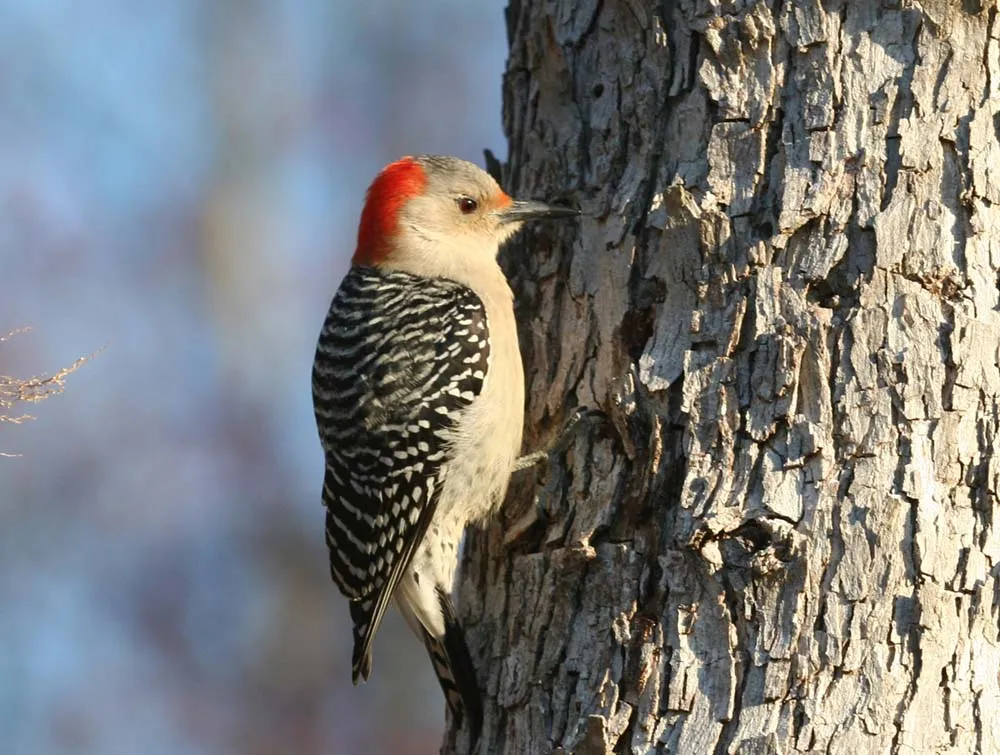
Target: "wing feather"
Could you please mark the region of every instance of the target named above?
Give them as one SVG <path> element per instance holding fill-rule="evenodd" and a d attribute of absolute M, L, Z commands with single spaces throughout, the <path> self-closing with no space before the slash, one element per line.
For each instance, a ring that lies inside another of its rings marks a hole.
<path fill-rule="evenodd" d="M 327 462 L 322 497 L 327 510 L 326 540 L 329 548 L 331 576 L 350 601 L 355 627 L 354 679 L 370 674 L 372 642 L 393 594 L 433 518 L 441 488 L 453 430 L 462 413 L 482 391 L 489 354 L 488 325 L 484 305 L 473 291 L 450 280 L 421 278 L 401 272 L 355 267 L 346 277 L 332 303 L 317 348 L 313 374 L 314 408 Z"/>

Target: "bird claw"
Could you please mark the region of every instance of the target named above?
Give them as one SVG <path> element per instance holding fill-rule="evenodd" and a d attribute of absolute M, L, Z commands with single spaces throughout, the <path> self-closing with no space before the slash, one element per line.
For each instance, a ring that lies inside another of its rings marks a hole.
<path fill-rule="evenodd" d="M 545 448 L 519 457 L 514 463 L 514 472 L 533 467 L 544 461 L 549 460 L 566 452 L 573 440 L 573 432 L 583 420 L 606 419 L 606 414 L 601 410 L 589 408 L 577 408 L 566 422 L 554 441 Z"/>
<path fill-rule="evenodd" d="M 597 409 L 579 408 L 574 411 L 554 440 L 544 449 L 523 455 L 516 460 L 514 466 L 514 472 L 534 467 L 544 461 L 552 462 L 566 452 L 574 439 L 574 432 L 583 420 L 606 419 L 607 414 Z M 518 519 L 508 526 L 504 539 L 504 544 L 509 545 L 516 542 L 536 524 L 549 522 L 548 508 L 544 502 L 556 496 L 557 478 L 553 477 L 545 484 L 541 493 L 535 495 L 534 504 Z"/>

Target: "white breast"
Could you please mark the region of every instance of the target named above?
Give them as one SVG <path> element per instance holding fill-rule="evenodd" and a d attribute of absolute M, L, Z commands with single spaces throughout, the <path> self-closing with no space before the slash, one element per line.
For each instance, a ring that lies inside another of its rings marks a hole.
<path fill-rule="evenodd" d="M 464 521 L 478 521 L 493 513 L 503 500 L 514 463 L 519 455 L 522 441 L 524 406 L 524 378 L 510 289 L 498 266 L 496 277 L 488 288 L 479 286 L 476 291 L 485 305 L 490 337 L 489 367 L 482 392 L 463 415 L 455 432 L 454 449 L 458 452 L 447 466 L 439 509 L 442 513 L 456 511 Z"/>

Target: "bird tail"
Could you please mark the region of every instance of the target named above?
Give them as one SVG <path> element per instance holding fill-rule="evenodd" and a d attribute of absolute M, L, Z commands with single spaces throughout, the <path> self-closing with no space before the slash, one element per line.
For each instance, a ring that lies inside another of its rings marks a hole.
<path fill-rule="evenodd" d="M 372 665 L 372 654 L 371 650 L 374 634 L 372 610 L 374 601 L 368 599 L 350 602 L 350 610 L 354 626 L 354 651 L 352 661 L 352 681 L 356 686 L 360 679 L 367 681 L 371 673 Z"/>
<path fill-rule="evenodd" d="M 438 587 L 438 596 L 444 621 L 445 631 L 442 637 L 435 637 L 422 627 L 422 636 L 446 699 L 447 704 L 456 723 L 456 727 L 461 728 L 464 717 L 468 717 L 472 744 L 477 741 L 481 730 L 483 714 L 483 707 L 474 667 L 465 641 L 464 632 L 459 622 L 450 596 Z"/>

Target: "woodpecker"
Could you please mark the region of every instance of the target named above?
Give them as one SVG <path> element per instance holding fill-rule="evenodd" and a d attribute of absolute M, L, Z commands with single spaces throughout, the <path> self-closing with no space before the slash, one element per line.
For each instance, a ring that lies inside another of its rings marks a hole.
<path fill-rule="evenodd" d="M 334 297 L 318 341 L 312 376 L 315 415 L 326 462 L 322 496 L 326 511 L 326 534 L 332 578 L 348 600 L 354 625 L 353 682 L 371 675 L 373 640 L 391 599 L 425 645 L 457 726 L 467 717 L 474 742 L 482 722 L 482 705 L 475 672 L 451 596 L 461 540 L 466 525 L 486 519 L 502 502 L 521 447 L 524 404 L 524 381 L 511 289 L 496 260 L 500 245 L 529 220 L 578 216 L 577 210 L 530 201 L 514 201 L 486 171 L 458 158 L 427 155 L 403 158 L 384 167 L 367 190 L 352 265 Z"/>

